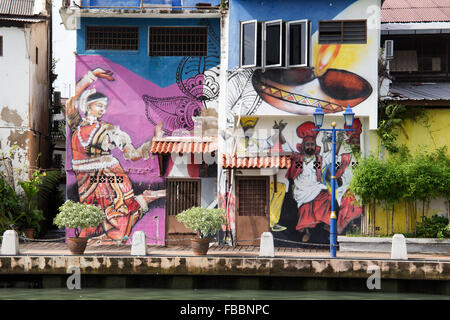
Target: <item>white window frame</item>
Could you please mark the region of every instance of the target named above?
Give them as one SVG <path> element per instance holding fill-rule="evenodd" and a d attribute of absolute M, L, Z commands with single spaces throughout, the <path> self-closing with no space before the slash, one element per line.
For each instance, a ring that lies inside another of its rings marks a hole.
<path fill-rule="evenodd" d="M 290 68 L 291 67 L 304 67 L 309 65 L 310 51 L 310 31 L 309 20 L 305 19 L 301 19 L 303 20 L 298 20 L 290 21 L 286 22 L 286 67 Z M 303 64 L 290 64 L 290 26 L 296 24 L 304 24 L 305 26 L 306 39 L 305 44 L 305 48 L 303 48 L 305 56 L 305 63 Z"/>
<path fill-rule="evenodd" d="M 240 24 L 240 29 L 239 50 L 239 64 L 240 68 L 247 68 L 258 67 L 258 39 L 258 31 L 259 25 L 258 20 L 247 20 L 245 21 L 241 21 Z M 254 63 L 249 65 L 243 65 L 243 57 L 242 57 L 244 46 L 243 32 L 243 28 L 245 24 L 255 24 L 254 45 Z"/>
<path fill-rule="evenodd" d="M 262 25 L 262 52 L 261 57 L 262 61 L 261 64 L 263 68 L 280 67 L 284 66 L 283 65 L 283 23 L 282 19 L 276 19 L 278 20 L 265 21 Z M 272 25 L 279 25 L 280 29 L 279 39 L 280 45 L 279 44 L 280 49 L 279 56 L 279 63 L 275 64 L 269 64 L 271 65 L 266 64 L 266 45 L 267 43 L 266 38 L 267 34 L 266 32 L 267 26 L 271 26 Z"/>

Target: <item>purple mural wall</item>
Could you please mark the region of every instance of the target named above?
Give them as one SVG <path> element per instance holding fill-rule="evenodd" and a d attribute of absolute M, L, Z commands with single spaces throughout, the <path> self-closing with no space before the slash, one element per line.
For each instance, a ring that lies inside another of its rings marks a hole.
<path fill-rule="evenodd" d="M 106 243 L 112 241 L 129 242 L 135 231 L 145 231 L 149 244 L 164 244 L 165 234 L 165 189 L 164 178 L 159 176 L 158 159 L 150 153 L 151 142 L 156 124 L 161 123 L 166 134 L 170 134 L 179 129 L 193 130 L 192 116 L 199 115 L 202 109 L 202 102 L 186 95 L 177 83 L 163 88 L 139 76 L 125 68 L 99 55 L 77 56 L 76 76 L 77 80 L 75 94 L 68 102 L 66 111 L 68 124 L 67 147 L 67 194 L 69 199 L 95 205 L 103 209 L 106 219 L 99 227 L 82 230 L 81 236 L 86 236 L 100 240 Z M 201 87 L 204 80 L 197 76 L 196 87 Z"/>

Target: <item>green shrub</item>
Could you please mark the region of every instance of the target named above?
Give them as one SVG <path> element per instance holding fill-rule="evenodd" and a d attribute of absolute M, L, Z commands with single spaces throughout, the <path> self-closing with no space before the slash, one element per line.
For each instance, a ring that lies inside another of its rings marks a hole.
<path fill-rule="evenodd" d="M 450 233 L 449 220 L 445 217 L 439 216 L 434 214 L 431 218 L 423 217 L 422 221 L 417 224 L 417 236 L 425 238 L 446 238 L 450 237 Z"/>
<path fill-rule="evenodd" d="M 10 224 L 17 225 L 18 219 L 21 217 L 18 213 L 20 209 L 20 199 L 13 188 L 9 185 L 3 175 L 0 174 L 0 230 L 1 234 L 8 229 L 10 229 Z"/>
<path fill-rule="evenodd" d="M 103 211 L 99 208 L 95 206 L 67 200 L 59 209 L 60 211 L 54 219 L 54 224 L 60 228 L 66 227 L 70 228 L 75 229 L 75 236 L 79 237 L 81 230 L 90 227 L 97 227 L 105 219 Z"/>
<path fill-rule="evenodd" d="M 186 228 L 191 229 L 195 231 L 199 234 L 200 238 L 205 238 L 209 237 L 214 234 L 225 224 L 225 220 L 224 216 L 225 212 L 223 209 L 209 209 L 198 207 L 193 207 L 177 214 L 176 219 L 180 222 L 184 224 Z"/>

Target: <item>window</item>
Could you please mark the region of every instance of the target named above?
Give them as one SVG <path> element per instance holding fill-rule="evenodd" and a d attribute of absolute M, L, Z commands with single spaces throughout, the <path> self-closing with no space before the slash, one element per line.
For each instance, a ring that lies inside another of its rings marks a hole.
<path fill-rule="evenodd" d="M 336 21 L 319 21 L 319 44 L 329 44 L 333 43 L 350 44 L 363 44 L 367 43 L 367 25 L 366 20 L 354 20 Z"/>
<path fill-rule="evenodd" d="M 149 27 L 149 56 L 207 56 L 208 34 L 208 27 Z"/>
<path fill-rule="evenodd" d="M 269 194 L 269 188 L 268 181 L 267 177 L 240 177 L 238 180 L 238 202 L 239 200 L 238 215 L 241 216 L 266 216 L 268 212 Z"/>
<path fill-rule="evenodd" d="M 261 30 L 260 25 L 257 20 L 247 21 L 241 22 L 240 27 L 240 67 L 253 67 L 260 66 L 261 61 L 260 52 L 261 45 L 260 34 Z"/>
<path fill-rule="evenodd" d="M 450 77 L 450 39 L 448 35 L 434 34 L 420 34 L 412 35 L 394 35 L 382 36 L 382 43 L 387 43 L 392 42 L 393 54 L 389 62 L 389 69 L 391 74 L 397 81 L 422 82 L 449 81 Z"/>
<path fill-rule="evenodd" d="M 168 216 L 173 216 L 183 211 L 192 207 L 201 205 L 201 179 L 167 179 L 166 182 L 167 183 L 166 190 L 166 211 Z"/>
<path fill-rule="evenodd" d="M 136 27 L 127 27 L 97 26 L 86 26 L 86 50 L 138 50 L 139 37 L 138 28 Z"/>
<path fill-rule="evenodd" d="M 277 67 L 299 67 L 309 65 L 310 35 L 309 20 L 300 20 L 284 22 L 281 20 L 276 20 L 261 22 L 256 20 L 244 21 L 240 23 L 240 54 L 239 63 L 241 68 L 247 68 L 260 67 L 264 68 Z"/>
<path fill-rule="evenodd" d="M 308 20 L 300 20 L 296 21 L 286 22 L 286 67 L 296 67 L 307 66 L 309 61 L 309 24 Z"/>
<path fill-rule="evenodd" d="M 3 38 L 4 37 L 0 36 L 0 56 L 3 56 Z"/>
<path fill-rule="evenodd" d="M 38 60 L 39 55 L 39 51 L 37 46 L 35 49 L 35 63 L 38 64 L 39 58 Z"/>
<path fill-rule="evenodd" d="M 283 27 L 282 20 L 276 20 L 272 21 L 268 21 L 263 23 L 263 51 L 262 55 L 263 67 L 279 67 L 283 65 Z"/>

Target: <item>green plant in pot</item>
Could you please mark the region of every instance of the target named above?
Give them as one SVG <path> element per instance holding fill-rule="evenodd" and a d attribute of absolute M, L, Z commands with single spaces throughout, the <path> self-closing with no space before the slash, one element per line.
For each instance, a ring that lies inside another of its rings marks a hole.
<path fill-rule="evenodd" d="M 205 255 L 208 250 L 211 237 L 215 235 L 226 221 L 224 217 L 225 213 L 223 209 L 209 209 L 198 207 L 192 207 L 192 208 L 185 210 L 177 215 L 176 218 L 179 222 L 183 223 L 186 228 L 191 229 L 197 232 L 198 238 L 191 239 L 192 248 L 195 255 Z"/>
<path fill-rule="evenodd" d="M 70 251 L 74 254 L 83 254 L 87 243 L 88 238 L 83 237 L 79 237 L 81 230 L 90 227 L 97 227 L 105 219 L 103 211 L 99 208 L 95 206 L 67 200 L 59 209 L 59 212 L 54 219 L 54 224 L 60 228 L 67 227 L 75 230 L 75 237 L 68 237 L 68 244 Z"/>
<path fill-rule="evenodd" d="M 43 179 L 46 175 L 46 172 L 42 173 L 37 170 L 33 172 L 31 179 L 25 180 L 19 180 L 18 185 L 22 188 L 24 193 L 20 196 L 22 201 L 22 206 L 20 210 L 18 219 L 16 223 L 20 230 L 24 232 L 26 237 L 32 239 L 34 238 L 34 233 L 35 231 L 39 232 L 40 228 L 40 222 L 44 220 L 44 215 L 42 210 L 38 208 L 38 193 Z"/>

